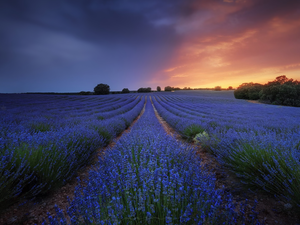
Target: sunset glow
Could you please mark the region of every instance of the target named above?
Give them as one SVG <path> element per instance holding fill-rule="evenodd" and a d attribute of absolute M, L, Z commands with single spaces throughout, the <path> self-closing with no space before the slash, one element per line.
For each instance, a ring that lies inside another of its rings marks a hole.
<path fill-rule="evenodd" d="M 197 16 L 188 20 L 182 22 L 178 27 L 182 29 L 185 27 L 190 32 L 186 35 L 184 43 L 178 48 L 177 54 L 173 58 L 168 68 L 157 73 L 153 81 L 158 82 L 171 83 L 175 86 L 196 88 L 197 87 L 213 87 L 219 85 L 226 89 L 229 86 L 236 87 L 245 82 L 250 82 L 265 83 L 272 80 L 277 76 L 284 74 L 288 77 L 300 80 L 300 38 L 300 26 L 299 11 L 274 14 L 269 18 L 263 18 L 263 20 L 255 20 L 255 13 L 246 15 L 245 11 L 251 11 L 247 2 L 234 3 L 234 1 L 223 1 L 229 4 L 207 9 L 207 17 L 202 20 L 197 20 Z M 200 13 L 198 18 L 203 18 Z"/>

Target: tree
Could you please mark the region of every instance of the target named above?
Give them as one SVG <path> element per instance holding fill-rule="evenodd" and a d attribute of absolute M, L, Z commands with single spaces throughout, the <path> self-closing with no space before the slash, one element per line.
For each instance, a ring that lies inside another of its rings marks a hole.
<path fill-rule="evenodd" d="M 94 92 L 96 95 L 100 95 L 109 94 L 110 90 L 110 86 L 109 85 L 100 83 L 101 84 L 99 84 L 94 88 Z"/>
<path fill-rule="evenodd" d="M 234 92 L 234 96 L 238 99 L 242 99 L 259 100 L 263 102 L 278 105 L 282 105 L 295 106 L 300 107 L 300 83 L 299 81 L 287 78 L 284 74 L 275 78 L 275 80 L 263 85 L 256 83 L 244 83 L 237 88 Z"/>
<path fill-rule="evenodd" d="M 256 83 L 251 82 L 249 83 L 244 83 L 239 86 L 234 92 L 234 94 L 235 98 L 240 99 L 246 99 L 255 100 L 259 99 L 260 91 L 262 90 L 263 86 L 262 84 Z"/>
<path fill-rule="evenodd" d="M 217 91 L 221 91 L 221 86 L 216 86 L 214 90 Z"/>
<path fill-rule="evenodd" d="M 136 91 L 139 92 L 151 92 L 151 87 L 143 88 L 144 87 L 140 88 Z"/>
<path fill-rule="evenodd" d="M 233 88 L 234 87 L 230 86 L 229 85 L 228 90 L 232 90 Z"/>
<path fill-rule="evenodd" d="M 159 86 L 157 86 L 157 91 L 160 92 L 161 91 L 161 87 Z"/>
<path fill-rule="evenodd" d="M 122 93 L 130 93 L 129 89 L 127 88 L 123 88 Z"/>
<path fill-rule="evenodd" d="M 170 86 L 166 86 L 164 89 L 164 91 L 172 91 L 172 87 Z"/>
<path fill-rule="evenodd" d="M 91 92 L 89 91 L 82 91 L 78 93 L 81 95 L 91 95 Z"/>
<path fill-rule="evenodd" d="M 289 79 L 284 75 L 283 75 L 276 77 L 276 78 L 273 82 L 277 83 L 281 85 L 289 81 Z"/>

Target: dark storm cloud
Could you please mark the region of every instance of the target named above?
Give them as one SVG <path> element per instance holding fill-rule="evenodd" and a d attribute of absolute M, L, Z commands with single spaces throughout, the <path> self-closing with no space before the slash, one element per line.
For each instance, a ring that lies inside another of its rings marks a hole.
<path fill-rule="evenodd" d="M 133 0 L 129 1 L 123 0 L 100 1 L 86 0 L 53 0 L 49 1 L 29 0 L 0 1 L 0 71 L 1 75 L 0 92 L 13 83 L 17 77 L 25 83 L 38 78 L 41 82 L 47 76 L 52 76 L 52 85 L 48 78 L 47 85 L 54 86 L 59 81 L 66 82 L 75 76 L 80 77 L 80 73 L 85 73 L 88 79 L 90 76 L 93 80 L 89 85 L 93 82 L 98 82 L 94 74 L 105 74 L 98 78 L 111 83 L 113 78 L 120 81 L 126 76 L 132 79 L 143 81 L 152 73 L 160 69 L 173 53 L 181 38 L 176 32 L 173 26 L 178 18 L 187 14 L 189 1 L 141 1 Z M 79 88 L 80 81 L 71 88 Z M 121 83 L 114 88 L 120 89 Z"/>
<path fill-rule="evenodd" d="M 1 13 L 4 18 L 22 23 L 28 23 L 45 28 L 78 36 L 82 38 L 96 41 L 114 41 L 118 40 L 125 41 L 131 41 L 141 43 L 151 40 L 155 41 L 165 36 L 169 38 L 174 35 L 171 24 L 162 24 L 163 26 L 155 26 L 155 23 L 159 24 L 159 20 L 170 19 L 175 19 L 179 16 L 184 15 L 188 5 L 183 3 L 183 1 L 151 1 L 151 3 L 144 3 L 136 0 L 128 1 L 117 0 L 107 1 L 88 1 L 84 0 L 62 1 L 55 0 L 49 1 L 41 1 L 37 0 L 25 1 L 7 1 L 2 4 L 2 9 Z"/>

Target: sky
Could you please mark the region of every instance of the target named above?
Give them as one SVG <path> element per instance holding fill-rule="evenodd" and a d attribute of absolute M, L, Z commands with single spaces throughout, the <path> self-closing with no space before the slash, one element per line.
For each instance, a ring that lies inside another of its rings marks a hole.
<path fill-rule="evenodd" d="M 141 87 L 162 88 L 166 86 L 200 88 L 220 86 L 225 89 L 229 86 L 238 87 L 241 83 L 254 82 L 263 84 L 273 80 L 278 76 L 285 75 L 289 78 L 300 80 L 300 0 L 124 0 L 0 0 L 0 93 L 43 92 L 68 92 L 91 91 L 99 83 L 109 84 L 111 91 L 121 91 L 124 87 L 134 91 Z"/>

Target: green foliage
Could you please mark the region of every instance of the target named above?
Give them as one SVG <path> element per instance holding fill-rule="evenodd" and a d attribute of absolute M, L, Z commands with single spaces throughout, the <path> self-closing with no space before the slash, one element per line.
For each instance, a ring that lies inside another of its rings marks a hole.
<path fill-rule="evenodd" d="M 259 92 L 261 91 L 262 87 L 263 86 L 259 84 L 255 84 L 255 85 L 249 87 L 248 90 L 248 99 L 251 100 L 258 100 L 259 98 Z"/>
<path fill-rule="evenodd" d="M 234 94 L 235 98 L 240 99 L 246 99 L 255 100 L 259 99 L 259 94 L 262 88 L 262 85 L 257 83 L 252 83 L 252 82 L 250 83 L 244 83 L 237 88 L 234 92 Z"/>
<path fill-rule="evenodd" d="M 110 90 L 110 86 L 106 84 L 101 83 L 99 84 L 94 88 L 94 92 L 96 95 L 100 95 L 109 94 Z"/>
<path fill-rule="evenodd" d="M 300 84 L 291 84 L 287 83 L 281 84 L 271 83 L 273 84 L 268 84 L 260 93 L 260 98 L 273 104 L 284 105 L 296 106 L 300 107 L 300 100 L 299 102 L 300 96 Z"/>
<path fill-rule="evenodd" d="M 275 80 L 264 85 L 251 83 L 244 83 L 237 88 L 234 92 L 235 98 L 240 99 L 260 100 L 264 102 L 276 105 L 280 105 L 295 106 L 300 107 L 300 82 L 296 80 L 289 79 L 284 75 L 278 76 Z"/>
<path fill-rule="evenodd" d="M 210 139 L 210 138 L 207 132 L 203 131 L 205 132 L 199 133 L 195 136 L 193 140 L 194 140 L 196 144 L 209 141 Z"/>
<path fill-rule="evenodd" d="M 205 129 L 199 125 L 195 124 L 193 124 L 184 129 L 183 133 L 183 137 L 187 139 L 188 141 L 192 141 L 193 139 L 197 134 L 205 132 Z"/>

